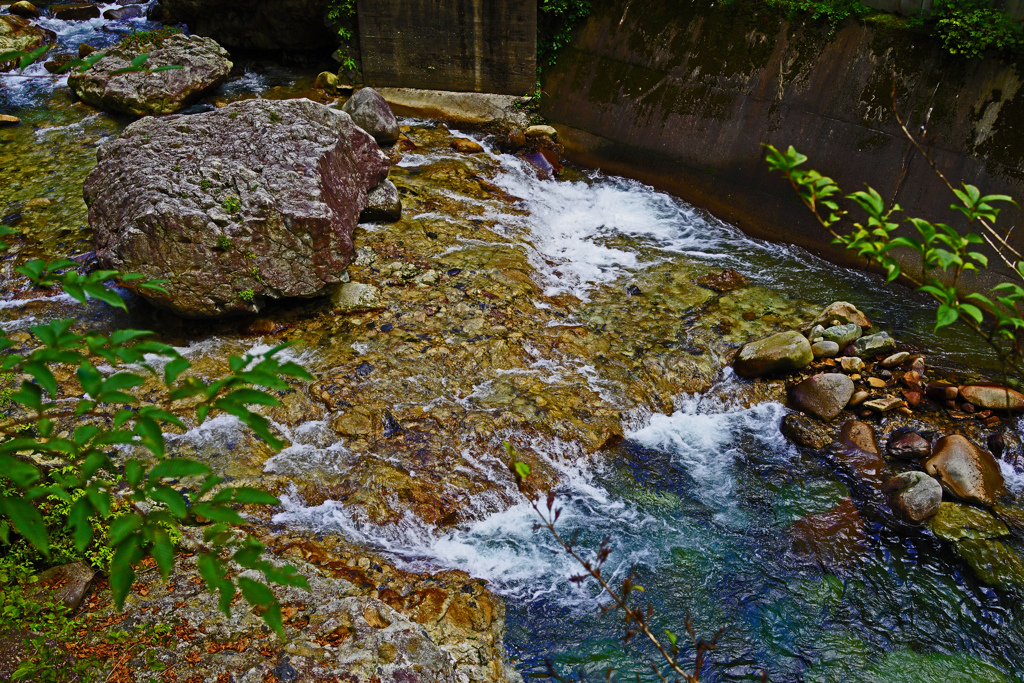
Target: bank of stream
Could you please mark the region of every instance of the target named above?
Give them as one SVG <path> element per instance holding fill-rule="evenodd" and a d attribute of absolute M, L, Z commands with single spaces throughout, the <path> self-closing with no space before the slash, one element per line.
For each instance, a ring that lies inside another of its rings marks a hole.
<path fill-rule="evenodd" d="M 361 225 L 354 236 L 359 257 L 349 269 L 351 280 L 378 288 L 376 306 L 340 313 L 322 299 L 269 307 L 259 317 L 200 324 L 178 320 L 134 300 L 126 316 L 95 302 L 83 310 L 63 297 L 32 294 L 12 268 L 28 256 L 86 258 L 92 247 L 81 187 L 99 146 L 129 123 L 73 102 L 61 81 L 2 77 L 0 107 L 22 118 L 22 125 L 0 130 L 0 219 L 21 231 L 1 268 L 0 326 L 23 343 L 33 323 L 67 315 L 103 330 L 127 326 L 153 328 L 210 376 L 225 368 L 227 355 L 298 340 L 290 353 L 317 377 L 267 413 L 288 444 L 276 455 L 225 415 L 171 439 L 172 451 L 201 458 L 238 483 L 254 482 L 281 494 L 284 505 L 265 521 L 271 535 L 299 530 L 339 536 L 419 573 L 461 568 L 506 599 L 508 657 L 523 675 L 541 675 L 546 660 L 596 676 L 609 666 L 655 680 L 637 652 L 621 645 L 622 623 L 600 614 L 595 586 L 567 581 L 579 569 L 555 549 L 509 471 L 501 441 L 509 440 L 532 466 L 538 486 L 552 485 L 564 510 L 559 525 L 567 535 L 578 530 L 580 547 L 595 547 L 607 535 L 614 547 L 607 571 L 620 580 L 634 567 L 662 625 L 681 633 L 687 616 L 704 636 L 726 629 L 704 675 L 708 681 L 757 679 L 763 669 L 776 681 L 1019 680 L 1024 667 L 1024 614 L 1019 596 L 984 585 L 936 537 L 893 525 L 868 513 L 843 553 L 826 561 L 794 549 L 793 523 L 832 509 L 846 497 L 863 504 L 858 487 L 818 456 L 790 445 L 779 432 L 786 392 L 782 381 L 741 381 L 728 366 L 732 353 L 744 342 L 811 321 L 832 300 L 852 301 L 907 349 L 926 354 L 929 366 L 971 377 L 992 372 L 993 360 L 984 348 L 955 329 L 934 334 L 929 301 L 870 275 L 836 267 L 798 249 L 755 240 L 693 207 L 635 181 L 567 167 L 558 178 L 547 177 L 523 158 L 498 151 L 493 137 L 406 118 L 400 159 L 390 172 L 405 205 L 399 223 Z M 312 75 L 244 62 L 208 103 L 251 97 L 293 97 L 308 92 Z M 126 24 L 101 20 L 48 23 L 64 43 L 108 41 L 146 22 Z M 1024 474 L 1011 463 L 1020 453 L 1019 425 L 1009 419 L 1002 470 L 1015 504 L 1024 490 Z M 748 285 L 722 293 L 697 284 L 698 277 L 731 268 L 747 278 Z M 484 151 L 467 154 L 454 151 L 455 138 L 473 138 Z"/>

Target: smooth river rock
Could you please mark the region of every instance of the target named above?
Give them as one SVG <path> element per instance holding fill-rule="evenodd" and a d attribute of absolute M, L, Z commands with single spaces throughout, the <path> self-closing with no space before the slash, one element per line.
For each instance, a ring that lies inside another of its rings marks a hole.
<path fill-rule="evenodd" d="M 839 348 L 844 348 L 858 339 L 862 336 L 862 331 L 860 326 L 853 323 L 829 327 L 821 332 L 821 336 L 824 340 L 836 343 Z"/>
<path fill-rule="evenodd" d="M 233 65 L 227 52 L 212 39 L 178 34 L 163 39 L 161 46 L 118 45 L 103 51 L 107 55 L 86 72 L 73 71 L 68 80 L 68 85 L 83 102 L 106 111 L 138 116 L 170 114 L 179 111 L 206 92 L 220 84 L 228 75 Z M 159 72 L 154 74 L 143 72 L 116 74 L 111 73 L 129 66 L 132 60 L 142 52 L 148 52 L 147 70 L 166 65 L 182 65 L 182 69 Z"/>
<path fill-rule="evenodd" d="M 956 434 L 942 438 L 934 445 L 933 456 L 923 463 L 927 472 L 939 479 L 945 489 L 958 498 L 988 506 L 993 505 L 1004 490 L 1004 479 L 997 462 L 989 452 L 978 447 L 962 435 Z"/>
<path fill-rule="evenodd" d="M 34 5 L 26 0 L 19 0 L 8 7 L 11 14 L 31 19 L 40 17 L 40 10 Z"/>
<path fill-rule="evenodd" d="M 200 318 L 258 311 L 269 299 L 316 296 L 325 293 L 329 285 L 340 282 L 353 254 L 352 232 L 370 190 L 386 178 L 390 164 L 373 139 L 353 124 L 348 115 L 308 100 L 259 100 L 242 101 L 210 113 L 139 120 L 127 128 L 121 137 L 98 148 L 99 164 L 85 181 L 84 191 L 100 266 L 169 280 L 166 294 L 147 290 L 138 292 L 152 303 L 184 317 Z"/>
<path fill-rule="evenodd" d="M 965 539 L 989 539 L 1009 535 L 1009 529 L 1005 524 L 986 511 L 973 507 L 951 502 L 944 502 L 929 521 L 928 526 L 935 535 L 947 541 L 957 541 Z"/>
<path fill-rule="evenodd" d="M 797 331 L 786 331 L 745 345 L 740 351 L 734 364 L 734 368 L 739 375 L 746 377 L 755 377 L 798 370 L 813 362 L 813 354 L 809 341 Z"/>
<path fill-rule="evenodd" d="M 869 424 L 856 420 L 850 420 L 843 424 L 840 430 L 840 447 L 837 454 L 838 461 L 857 479 L 876 488 L 880 487 L 882 483 L 882 475 L 885 470 L 885 463 L 880 453 L 874 430 Z"/>
<path fill-rule="evenodd" d="M 842 411 L 852 397 L 854 390 L 854 382 L 847 376 L 841 373 L 815 374 L 791 388 L 791 396 L 794 403 L 800 410 L 811 413 L 824 420 L 829 421 L 835 419 Z"/>
<path fill-rule="evenodd" d="M 353 94 L 342 106 L 342 110 L 350 115 L 355 124 L 367 132 L 381 145 L 390 145 L 396 142 L 401 134 L 398 122 L 389 105 L 379 93 L 372 88 L 365 87 Z"/>
<path fill-rule="evenodd" d="M 984 409 L 997 410 L 1024 410 L 1024 394 L 1012 389 L 997 385 L 966 385 L 959 387 L 959 396 L 964 400 Z"/>
<path fill-rule="evenodd" d="M 812 352 L 816 358 L 833 358 L 837 356 L 840 350 L 840 346 L 834 342 L 830 341 L 820 341 L 812 344 Z"/>
<path fill-rule="evenodd" d="M 900 474 L 887 481 L 883 486 L 883 491 L 891 494 L 893 505 L 906 520 L 916 523 L 920 523 L 935 514 L 939 509 L 942 499 L 942 488 L 938 481 L 924 473 L 919 471 L 908 471 Z"/>
<path fill-rule="evenodd" d="M 859 338 L 853 344 L 856 355 L 862 357 L 871 357 L 885 354 L 886 355 L 891 354 L 895 349 L 895 340 L 886 332 L 882 332 Z"/>

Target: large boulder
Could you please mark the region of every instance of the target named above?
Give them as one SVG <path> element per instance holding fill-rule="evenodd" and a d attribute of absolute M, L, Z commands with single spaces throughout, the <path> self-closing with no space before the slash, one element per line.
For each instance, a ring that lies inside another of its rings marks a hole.
<path fill-rule="evenodd" d="M 941 438 L 935 445 L 932 457 L 923 463 L 929 475 L 935 476 L 949 493 L 961 499 L 989 506 L 993 505 L 1004 490 L 1004 479 L 997 461 L 989 452 L 978 447 L 962 435 L 956 434 Z"/>
<path fill-rule="evenodd" d="M 131 41 L 123 42 L 104 51 L 105 56 L 86 72 L 75 71 L 68 77 L 68 84 L 77 96 L 85 103 L 106 111 L 139 116 L 169 114 L 179 111 L 206 92 L 220 84 L 228 75 L 233 65 L 227 52 L 212 39 L 177 34 L 161 39 L 159 46 Z M 145 52 L 150 55 L 145 65 L 148 70 L 165 65 L 179 65 L 184 68 L 155 73 L 137 72 L 118 74 L 112 72 L 128 67 L 136 56 Z"/>
<path fill-rule="evenodd" d="M 56 41 L 56 34 L 51 31 L 45 30 L 32 25 L 28 19 L 20 16 L 7 14 L 0 16 L 0 54 L 15 51 L 29 51 Z M 15 67 L 15 61 L 0 63 L 0 71 L 9 71 Z"/>
<path fill-rule="evenodd" d="M 754 377 L 798 370 L 813 362 L 813 354 L 810 343 L 803 335 L 795 331 L 786 331 L 745 345 L 740 351 L 734 364 L 737 374 L 746 377 Z"/>
<path fill-rule="evenodd" d="M 374 137 L 380 145 L 390 145 L 396 142 L 401 134 L 398 122 L 389 105 L 379 93 L 371 88 L 367 87 L 361 89 L 352 95 L 343 105 L 342 110 L 349 114 L 357 125 Z"/>
<path fill-rule="evenodd" d="M 267 300 L 288 297 L 309 297 L 327 293 L 329 284 L 340 282 L 353 254 L 352 231 L 366 202 L 367 192 L 386 178 L 390 164 L 371 137 L 354 125 L 348 115 L 308 100 L 247 100 L 207 113 L 143 119 L 129 126 L 119 139 L 99 147 L 97 168 L 86 178 L 84 190 L 100 266 L 169 280 L 166 293 L 139 290 L 150 302 L 184 317 L 199 318 L 258 311 Z"/>
<path fill-rule="evenodd" d="M 328 11 L 328 0 L 249 0 L 242 2 L 235 0 L 162 0 L 163 7 L 169 12 L 172 23 L 186 23 L 192 33 L 213 38 L 230 49 L 300 52 L 305 51 L 331 50 L 337 47 L 337 34 L 326 26 L 324 19 Z"/>

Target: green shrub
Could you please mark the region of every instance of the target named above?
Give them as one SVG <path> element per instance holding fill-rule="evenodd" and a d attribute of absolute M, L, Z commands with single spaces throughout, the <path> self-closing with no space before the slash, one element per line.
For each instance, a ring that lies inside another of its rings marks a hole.
<path fill-rule="evenodd" d="M 591 13 L 591 0 L 538 0 L 538 24 L 537 57 L 538 67 L 555 64 L 558 51 L 570 43 L 572 31 L 584 21 Z"/>
<path fill-rule="evenodd" d="M 971 58 L 980 56 L 985 50 L 1015 51 L 1024 46 L 1024 36 L 1020 26 L 1002 11 L 991 7 L 988 0 L 936 0 L 932 13 L 928 20 L 935 23 L 934 31 L 951 54 L 958 54 Z"/>

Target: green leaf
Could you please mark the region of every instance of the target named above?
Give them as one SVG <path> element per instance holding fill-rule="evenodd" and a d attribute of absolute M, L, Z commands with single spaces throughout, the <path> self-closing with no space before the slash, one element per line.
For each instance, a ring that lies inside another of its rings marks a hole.
<path fill-rule="evenodd" d="M 164 71 L 175 70 L 185 68 L 181 65 L 163 65 L 150 70 L 149 73 L 156 73 Z"/>
<path fill-rule="evenodd" d="M 33 545 L 41 553 L 49 559 L 49 538 L 44 521 L 38 509 L 24 500 L 11 497 L 1 497 L 0 502 L 0 510 L 10 521 L 14 529 Z"/>
<path fill-rule="evenodd" d="M 522 479 L 526 479 L 530 474 L 531 469 L 529 465 L 523 462 L 516 461 L 514 464 L 515 471 L 518 477 Z"/>
<path fill-rule="evenodd" d="M 285 634 L 279 604 L 268 586 L 243 576 L 238 578 L 238 584 L 244 598 L 252 605 L 260 609 L 261 615 L 268 625 L 276 631 L 280 638 L 284 638 Z"/>
<path fill-rule="evenodd" d="M 210 468 L 204 464 L 197 461 L 185 458 L 170 458 L 160 462 L 149 472 L 149 480 L 154 481 L 165 478 L 178 478 L 192 476 L 202 476 L 210 473 Z"/>
<path fill-rule="evenodd" d="M 936 315 L 936 321 L 935 331 L 954 322 L 958 319 L 959 315 L 957 309 L 947 304 L 943 304 L 939 308 Z"/>
<path fill-rule="evenodd" d="M 983 320 L 983 315 L 981 310 L 975 306 L 970 304 L 960 304 L 959 309 L 961 313 L 966 313 L 974 319 L 979 325 Z"/>
<path fill-rule="evenodd" d="M 108 535 L 111 545 L 119 545 L 142 526 L 143 520 L 141 515 L 134 513 L 125 516 L 117 517 L 111 521 Z"/>
<path fill-rule="evenodd" d="M 231 508 L 221 504 L 207 503 L 198 503 L 193 506 L 192 511 L 197 514 L 216 522 L 221 522 L 240 525 L 245 523 L 245 521 L 238 512 Z"/>
<path fill-rule="evenodd" d="M 280 499 L 260 489 L 249 487 L 239 487 L 231 490 L 232 494 L 232 502 L 240 504 L 269 505 L 280 505 Z"/>
<path fill-rule="evenodd" d="M 143 553 L 139 543 L 139 536 L 131 535 L 125 541 L 117 546 L 110 564 L 109 575 L 110 588 L 116 605 L 119 609 L 124 605 L 125 599 L 136 577 L 134 565 L 142 559 Z"/>
<path fill-rule="evenodd" d="M 188 516 L 188 510 L 185 499 L 181 493 L 168 486 L 164 485 L 155 489 L 150 493 L 150 497 L 154 500 L 162 503 L 179 519 L 186 519 Z"/>

